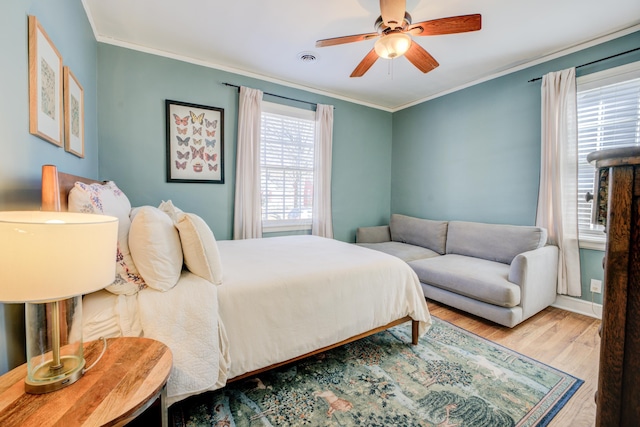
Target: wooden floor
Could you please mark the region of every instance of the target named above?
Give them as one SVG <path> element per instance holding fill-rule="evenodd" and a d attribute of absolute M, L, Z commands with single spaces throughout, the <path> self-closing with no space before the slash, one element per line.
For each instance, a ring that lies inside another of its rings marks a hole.
<path fill-rule="evenodd" d="M 497 343 L 580 378 L 585 382 L 558 414 L 552 420 L 549 427 L 593 427 L 595 423 L 595 407 L 594 396 L 597 386 L 599 351 L 600 340 L 598 334 L 600 320 L 551 307 L 546 309 L 514 328 L 504 327 L 433 302 L 428 301 L 429 311 L 435 316 Z"/>

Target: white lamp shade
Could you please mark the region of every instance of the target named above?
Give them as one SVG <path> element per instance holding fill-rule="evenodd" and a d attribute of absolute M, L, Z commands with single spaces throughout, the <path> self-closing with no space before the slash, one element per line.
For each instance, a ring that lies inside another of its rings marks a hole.
<path fill-rule="evenodd" d="M 410 47 L 412 42 L 411 37 L 404 33 L 397 32 L 381 36 L 375 43 L 374 48 L 379 57 L 390 59 L 404 55 Z"/>
<path fill-rule="evenodd" d="M 63 212 L 14 211 L 0 213 L 0 301 L 8 303 L 37 302 L 46 302 L 64 299 L 102 289 L 114 281 L 116 262 L 118 222 L 117 218 L 103 215 Z"/>

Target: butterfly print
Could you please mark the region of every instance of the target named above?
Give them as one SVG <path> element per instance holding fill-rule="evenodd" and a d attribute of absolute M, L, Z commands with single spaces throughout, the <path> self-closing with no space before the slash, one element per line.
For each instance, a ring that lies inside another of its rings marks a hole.
<path fill-rule="evenodd" d="M 206 153 L 205 154 L 205 160 L 207 161 L 211 160 L 215 162 L 217 159 L 217 153 L 212 154 Z"/>
<path fill-rule="evenodd" d="M 193 135 L 200 134 L 198 135 L 202 135 L 202 127 L 196 128 L 197 127 L 193 127 Z"/>
<path fill-rule="evenodd" d="M 206 127 L 213 127 L 214 129 L 218 126 L 217 125 L 218 120 L 215 120 L 211 121 L 207 119 L 205 119 Z"/>
<path fill-rule="evenodd" d="M 186 169 L 187 162 L 178 162 L 176 159 L 175 164 L 177 169 Z"/>
<path fill-rule="evenodd" d="M 194 145 L 201 145 L 202 143 L 202 139 L 195 139 L 195 137 L 193 141 Z"/>
<path fill-rule="evenodd" d="M 176 127 L 176 129 L 178 133 L 179 134 L 186 135 L 187 130 L 188 130 L 187 128 L 181 129 L 180 127 Z"/>
<path fill-rule="evenodd" d="M 178 157 L 178 159 L 183 159 L 183 158 L 187 160 L 189 159 L 190 153 L 188 152 L 184 152 L 176 151 L 176 153 Z"/>
<path fill-rule="evenodd" d="M 195 147 L 191 147 L 192 157 L 194 160 L 198 157 L 202 159 L 204 159 L 204 148 L 206 147 L 200 147 L 202 148 L 196 149 Z"/>
<path fill-rule="evenodd" d="M 178 146 L 185 145 L 183 146 L 188 146 L 190 138 L 191 137 L 187 137 L 183 139 L 181 137 L 177 136 L 176 137 L 178 141 Z"/>
<path fill-rule="evenodd" d="M 214 138 L 213 140 L 205 139 L 206 145 L 208 147 L 214 148 L 216 143 L 216 141 Z"/>
<path fill-rule="evenodd" d="M 197 123 L 201 125 L 203 122 L 204 117 L 205 113 L 203 113 L 199 115 L 197 115 L 191 111 L 190 112 L 192 125 Z"/>
<path fill-rule="evenodd" d="M 211 164 L 207 164 L 208 167 L 210 171 L 217 171 L 218 169 L 218 164 L 212 165 Z"/>
<path fill-rule="evenodd" d="M 214 137 L 216 132 L 215 130 L 213 131 L 206 130 L 206 132 L 207 136 L 212 137 Z"/>
<path fill-rule="evenodd" d="M 177 114 L 173 114 L 175 121 L 176 125 L 181 125 L 186 126 L 188 123 L 189 116 L 185 116 L 184 118 L 180 118 Z"/>

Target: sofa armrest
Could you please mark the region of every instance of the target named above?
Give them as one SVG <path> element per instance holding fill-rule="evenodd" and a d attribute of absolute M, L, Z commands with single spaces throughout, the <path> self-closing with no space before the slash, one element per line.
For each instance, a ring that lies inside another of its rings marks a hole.
<path fill-rule="evenodd" d="M 548 245 L 541 248 L 519 254 L 513 260 L 510 266 L 508 280 L 520 286 L 521 290 L 521 303 L 523 314 L 523 320 L 529 317 L 550 305 L 555 301 L 557 292 L 558 258 L 558 246 Z"/>
<path fill-rule="evenodd" d="M 357 228 L 356 237 L 356 243 L 378 243 L 387 242 L 391 241 L 390 228 L 387 224 L 383 226 L 362 227 Z"/>

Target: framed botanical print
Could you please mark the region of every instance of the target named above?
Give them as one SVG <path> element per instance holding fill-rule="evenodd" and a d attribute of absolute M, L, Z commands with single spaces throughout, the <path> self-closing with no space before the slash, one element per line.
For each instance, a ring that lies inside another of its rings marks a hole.
<path fill-rule="evenodd" d="M 56 145 L 61 147 L 63 142 L 63 74 L 62 57 L 34 15 L 28 17 L 29 71 L 29 128 L 31 133 Z"/>
<path fill-rule="evenodd" d="M 217 183 L 224 184 L 224 110 L 219 108 L 168 100 L 164 103 L 166 108 L 167 182 Z"/>
<path fill-rule="evenodd" d="M 65 150 L 79 157 L 84 158 L 84 103 L 83 88 L 69 68 L 66 65 L 63 69 L 64 81 L 64 137 L 65 135 L 64 144 Z"/>

